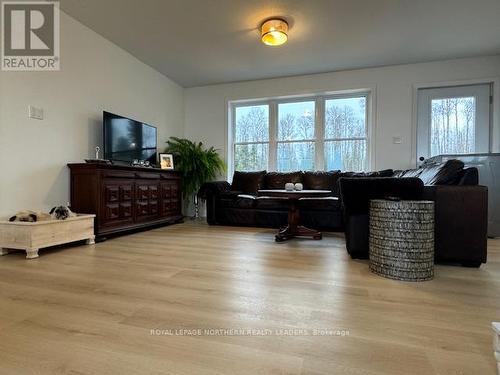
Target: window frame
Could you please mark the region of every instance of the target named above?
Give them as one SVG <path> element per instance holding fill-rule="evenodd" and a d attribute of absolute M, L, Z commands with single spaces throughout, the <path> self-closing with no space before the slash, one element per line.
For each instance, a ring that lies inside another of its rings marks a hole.
<path fill-rule="evenodd" d="M 273 117 L 274 125 L 274 148 L 269 144 L 270 150 L 269 154 L 273 156 L 274 169 L 273 167 L 272 171 L 277 171 L 277 165 L 278 157 L 277 153 L 279 144 L 313 142 L 315 147 L 315 155 L 314 159 L 315 170 L 319 170 L 316 168 L 317 164 L 317 152 L 316 148 L 318 143 L 318 138 L 317 134 L 318 128 L 318 117 L 317 110 L 318 100 L 319 96 L 311 96 L 307 97 L 298 97 L 282 99 L 277 99 L 273 100 L 274 106 L 274 119 Z M 309 139 L 285 140 L 278 140 L 279 112 L 279 104 L 301 103 L 302 102 L 314 102 L 314 137 Z M 271 149 L 275 149 L 272 152 Z"/>
<path fill-rule="evenodd" d="M 230 165 L 228 162 L 228 170 L 231 174 L 231 178 L 234 171 L 234 167 L 235 163 L 234 157 L 236 150 L 237 145 L 268 144 L 268 154 L 267 169 L 269 169 L 270 159 L 270 155 L 271 127 L 271 107 L 267 101 L 253 101 L 251 102 L 244 102 L 238 105 L 231 105 L 231 120 L 230 120 L 232 124 L 230 134 L 229 150 L 228 161 L 230 161 Z M 234 141 L 236 132 L 236 108 L 247 107 L 261 106 L 266 104 L 268 107 L 268 118 L 269 132 L 268 141 L 237 142 Z"/>
<path fill-rule="evenodd" d="M 412 153 L 412 159 L 414 158 L 416 165 L 421 165 L 423 161 L 421 158 L 430 158 L 438 155 L 432 155 L 431 151 L 432 109 L 432 101 L 436 99 L 445 99 L 471 97 L 475 97 L 475 133 L 474 152 L 461 155 L 469 155 L 477 153 L 483 153 L 492 152 L 492 148 L 494 140 L 493 117 L 493 99 L 495 83 L 491 81 L 471 81 L 458 84 L 428 86 L 415 86 L 413 127 L 412 131 L 414 138 Z"/>
<path fill-rule="evenodd" d="M 228 113 L 228 138 L 227 156 L 228 166 L 228 178 L 231 179 L 234 172 L 235 161 L 234 158 L 236 145 L 249 144 L 268 144 L 268 164 L 266 169 L 269 171 L 277 171 L 277 151 L 279 143 L 289 143 L 314 142 L 315 148 L 315 161 L 314 170 L 319 171 L 325 170 L 325 142 L 338 141 L 364 140 L 366 143 L 366 168 L 371 170 L 373 158 L 372 156 L 373 148 L 372 142 L 373 134 L 373 117 L 371 113 L 373 106 L 373 94 L 371 89 L 363 89 L 344 92 L 286 97 L 277 97 L 265 99 L 256 99 L 228 101 L 229 110 Z M 325 138 L 325 104 L 327 100 L 338 99 L 361 98 L 363 97 L 366 99 L 365 112 L 365 137 L 333 138 Z M 313 101 L 315 106 L 314 122 L 315 126 L 313 139 L 278 141 L 279 104 L 282 104 Z M 268 105 L 269 109 L 269 137 L 267 142 L 235 142 L 236 120 L 236 108 L 243 107 L 259 106 L 260 105 Z"/>
<path fill-rule="evenodd" d="M 323 108 L 322 112 L 323 130 L 322 148 L 323 148 L 322 154 L 323 168 L 320 170 L 325 170 L 325 159 L 324 148 L 326 142 L 345 141 L 349 141 L 364 140 L 366 143 L 366 152 L 365 167 L 370 170 L 372 166 L 371 159 L 371 121 L 370 117 L 371 97 L 370 92 L 361 93 L 344 95 L 341 94 L 331 95 L 323 97 Z M 330 100 L 339 99 L 361 98 L 365 97 L 365 136 L 363 137 L 330 138 L 325 138 L 326 120 L 325 115 L 326 105 L 326 101 Z"/>

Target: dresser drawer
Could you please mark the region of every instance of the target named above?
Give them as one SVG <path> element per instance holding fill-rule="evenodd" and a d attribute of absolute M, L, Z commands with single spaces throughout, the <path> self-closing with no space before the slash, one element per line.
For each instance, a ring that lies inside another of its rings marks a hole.
<path fill-rule="evenodd" d="M 110 202 L 117 202 L 121 199 L 120 198 L 119 186 L 115 185 L 106 185 L 104 191 L 105 189 L 104 197 L 105 195 L 105 202 L 109 203 Z"/>
<path fill-rule="evenodd" d="M 149 202 L 147 201 L 138 201 L 136 204 L 136 216 L 148 216 L 149 214 Z"/>
<path fill-rule="evenodd" d="M 158 199 L 159 195 L 159 190 L 157 185 L 150 185 L 149 188 L 149 197 L 152 199 Z"/>
<path fill-rule="evenodd" d="M 116 220 L 120 218 L 120 207 L 119 203 L 107 203 L 105 207 L 105 221 Z"/>
<path fill-rule="evenodd" d="M 150 196 L 149 189 L 148 185 L 137 185 L 136 188 L 136 199 L 142 200 L 144 199 L 148 199 Z"/>
<path fill-rule="evenodd" d="M 123 185 L 119 187 L 120 193 L 120 201 L 128 201 L 132 200 L 133 196 L 133 185 Z"/>

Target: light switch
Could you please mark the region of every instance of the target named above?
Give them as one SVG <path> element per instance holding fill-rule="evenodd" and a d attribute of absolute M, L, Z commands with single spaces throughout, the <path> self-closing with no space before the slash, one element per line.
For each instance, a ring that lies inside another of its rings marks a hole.
<path fill-rule="evenodd" d="M 399 136 L 393 136 L 392 141 L 393 139 L 393 144 L 402 144 L 402 138 Z"/>
<path fill-rule="evenodd" d="M 43 120 L 44 116 L 44 112 L 42 108 L 38 108 L 30 105 L 29 108 L 29 118 L 41 120 Z"/>

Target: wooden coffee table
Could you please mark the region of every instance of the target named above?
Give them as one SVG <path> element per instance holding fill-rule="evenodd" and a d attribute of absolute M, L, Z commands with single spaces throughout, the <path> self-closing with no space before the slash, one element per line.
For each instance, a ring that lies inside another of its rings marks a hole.
<path fill-rule="evenodd" d="M 299 213 L 298 202 L 300 198 L 315 198 L 331 196 L 331 191 L 327 190 L 306 190 L 296 191 L 278 190 L 274 189 L 272 190 L 259 190 L 257 195 L 262 196 L 284 198 L 288 198 L 288 225 L 280 229 L 278 233 L 275 237 L 275 242 L 282 242 L 295 237 L 311 237 L 316 240 L 322 240 L 322 232 L 299 225 L 300 211 Z"/>

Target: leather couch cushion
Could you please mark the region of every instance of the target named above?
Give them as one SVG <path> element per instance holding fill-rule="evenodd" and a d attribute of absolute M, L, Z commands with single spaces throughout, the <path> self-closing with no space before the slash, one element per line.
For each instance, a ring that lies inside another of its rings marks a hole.
<path fill-rule="evenodd" d="M 337 197 L 322 197 L 320 198 L 303 198 L 299 200 L 299 208 L 302 210 L 308 210 L 329 211 L 340 211 L 341 206 L 340 201 Z"/>
<path fill-rule="evenodd" d="M 392 177 L 394 170 L 392 169 L 387 169 L 375 172 L 375 173 L 379 174 L 375 177 Z"/>
<path fill-rule="evenodd" d="M 449 160 L 445 164 L 440 164 L 425 166 L 422 169 L 422 171 L 418 177 L 424 182 L 424 185 L 452 185 L 457 184 L 462 174 L 464 166 L 464 162 L 455 159 Z"/>
<path fill-rule="evenodd" d="M 231 190 L 235 191 L 239 191 L 248 194 L 255 194 L 258 190 L 263 188 L 264 184 L 264 180 L 266 175 L 266 171 L 250 172 L 245 172 L 235 171 L 233 177 L 231 188 Z"/>
<path fill-rule="evenodd" d="M 341 173 L 341 177 L 357 178 L 358 177 L 392 177 L 392 176 L 394 172 L 392 169 L 387 169 L 385 170 L 369 172 L 343 172 Z"/>
<path fill-rule="evenodd" d="M 285 184 L 290 182 L 295 183 L 303 183 L 303 174 L 300 170 L 296 172 L 283 173 L 281 172 L 271 172 L 267 173 L 265 180 L 265 189 L 285 189 Z"/>
<path fill-rule="evenodd" d="M 387 169 L 385 170 L 369 172 L 342 172 L 339 177 L 356 178 L 371 178 L 388 177 L 392 177 L 394 173 L 395 172 L 391 169 Z M 340 196 L 340 190 L 339 183 L 337 182 L 334 187 L 333 194 L 335 196 Z"/>
<path fill-rule="evenodd" d="M 394 198 L 406 200 L 420 199 L 422 195 L 424 185 L 421 179 L 415 178 L 376 178 L 340 178 L 339 183 L 341 190 L 342 203 L 344 212 L 348 214 L 369 214 L 370 199 L 385 199 Z"/>
<path fill-rule="evenodd" d="M 327 172 L 321 171 L 312 172 L 308 171 L 304 172 L 303 177 L 303 181 L 304 189 L 317 190 L 333 190 L 341 174 L 339 170 L 335 171 L 331 171 Z"/>
<path fill-rule="evenodd" d="M 459 179 L 458 185 L 478 185 L 479 181 L 479 173 L 477 168 L 473 167 L 469 167 L 464 169 L 461 174 L 460 181 Z"/>
<path fill-rule="evenodd" d="M 392 176 L 394 177 L 402 178 L 417 177 L 423 181 L 424 185 L 453 185 L 458 184 L 464 173 L 463 174 L 464 163 L 459 160 L 454 159 L 446 161 L 445 163 L 435 163 L 425 164 L 419 168 L 402 171 L 398 171 Z"/>
<path fill-rule="evenodd" d="M 230 191 L 232 192 L 226 192 L 222 193 L 219 197 L 220 206 L 226 208 L 255 208 L 255 203 L 256 197 L 251 195 L 245 195 L 240 192 Z"/>
<path fill-rule="evenodd" d="M 255 208 L 257 209 L 266 210 L 279 210 L 288 211 L 289 204 L 287 198 L 273 197 L 269 197 L 261 196 L 263 197 L 258 197 L 256 200 Z"/>
<path fill-rule="evenodd" d="M 395 170 L 392 176 L 390 177 L 397 178 L 401 178 L 403 177 L 405 172 L 407 171 L 404 170 Z"/>
<path fill-rule="evenodd" d="M 231 189 L 231 185 L 226 181 L 210 181 L 212 182 L 207 182 L 203 184 L 200 188 L 198 192 L 198 196 L 202 199 L 206 199 L 210 196 L 216 195 L 230 190 Z"/>
<path fill-rule="evenodd" d="M 236 199 L 238 195 L 243 194 L 243 192 L 241 191 L 227 190 L 229 191 L 224 191 L 220 193 L 219 193 L 218 197 L 222 199 Z"/>
<path fill-rule="evenodd" d="M 422 172 L 422 169 L 418 168 L 420 169 L 411 169 L 403 172 L 403 177 L 408 177 L 406 178 L 413 177 L 419 177 Z"/>

